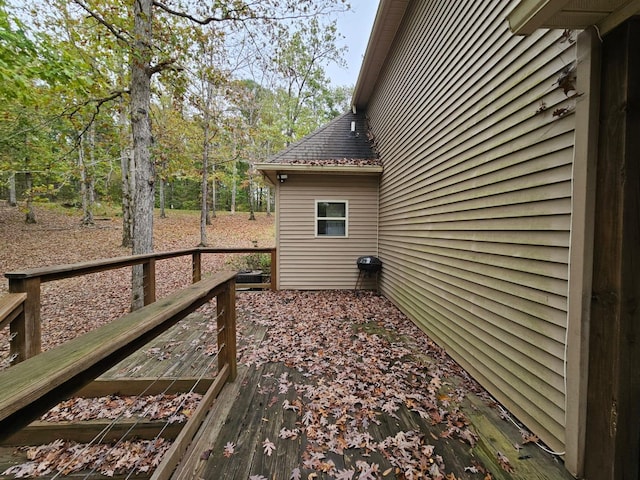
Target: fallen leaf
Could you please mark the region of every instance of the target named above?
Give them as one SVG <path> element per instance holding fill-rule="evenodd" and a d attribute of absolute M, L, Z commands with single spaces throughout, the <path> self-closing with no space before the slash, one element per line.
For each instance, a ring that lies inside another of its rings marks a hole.
<path fill-rule="evenodd" d="M 224 457 L 229 458 L 235 453 L 235 444 L 232 442 L 227 442 L 224 448 L 223 455 Z"/>
<path fill-rule="evenodd" d="M 264 453 L 268 456 L 271 456 L 276 447 L 275 446 L 267 437 L 263 443 L 263 449 Z"/>
<path fill-rule="evenodd" d="M 289 480 L 301 480 L 301 472 L 300 468 L 296 467 L 292 472 L 289 478 Z"/>
<path fill-rule="evenodd" d="M 512 473 L 515 471 L 507 457 L 499 451 L 497 451 L 497 455 L 498 463 L 502 469 L 510 473 Z"/>

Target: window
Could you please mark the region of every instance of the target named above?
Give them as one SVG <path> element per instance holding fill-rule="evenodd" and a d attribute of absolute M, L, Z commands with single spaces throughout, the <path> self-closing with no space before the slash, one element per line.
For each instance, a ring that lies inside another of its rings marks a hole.
<path fill-rule="evenodd" d="M 348 237 L 348 227 L 347 223 L 348 213 L 348 201 L 320 200 L 316 200 L 316 236 L 321 237 L 327 236 L 336 237 Z"/>

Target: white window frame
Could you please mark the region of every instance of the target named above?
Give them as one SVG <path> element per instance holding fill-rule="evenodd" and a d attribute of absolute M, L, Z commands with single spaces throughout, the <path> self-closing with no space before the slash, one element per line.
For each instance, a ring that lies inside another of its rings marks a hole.
<path fill-rule="evenodd" d="M 348 200 L 323 199 L 321 200 L 315 200 L 314 211 L 314 215 L 315 219 L 314 223 L 315 227 L 315 237 L 320 238 L 348 238 L 349 228 L 349 204 Z M 345 222 L 345 228 L 344 235 L 336 235 L 318 234 L 318 224 L 319 220 L 341 220 Z M 345 205 L 345 217 L 318 217 L 318 205 L 322 203 L 340 203 Z"/>

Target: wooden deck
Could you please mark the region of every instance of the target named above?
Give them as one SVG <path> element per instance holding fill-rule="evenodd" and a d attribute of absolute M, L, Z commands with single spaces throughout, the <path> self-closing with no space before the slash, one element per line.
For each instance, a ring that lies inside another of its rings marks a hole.
<path fill-rule="evenodd" d="M 278 379 L 285 375 L 292 384 L 304 384 L 310 381 L 299 372 L 280 363 L 269 363 L 259 367 L 240 367 L 237 380 L 223 391 L 184 460 L 172 478 L 176 480 L 201 479 L 233 479 L 244 480 L 261 475 L 267 479 L 290 479 L 298 468 L 302 479 L 332 479 L 336 476 L 303 467 L 305 461 L 311 458 L 309 444 L 303 434 L 293 439 L 279 439 L 282 428 L 291 431 L 304 428 L 297 412 L 283 409 L 283 401 L 295 402 L 297 394 L 293 388 L 283 394 L 279 392 Z M 522 437 L 516 427 L 501 418 L 496 410 L 487 406 L 484 400 L 473 395 L 464 403 L 479 439 L 474 449 L 457 439 L 441 437 L 444 430 L 403 407 L 396 413 L 397 418 L 386 415 L 379 415 L 380 425 L 372 423 L 369 428 L 373 443 L 403 432 L 420 432 L 425 444 L 434 445 L 436 454 L 441 456 L 447 474 L 454 473 L 457 479 L 484 479 L 487 474 L 471 473 L 473 465 L 485 465 L 492 478 L 506 480 L 542 480 L 573 479 L 560 463 L 534 445 L 526 445 L 518 451 L 514 446 L 522 442 Z M 354 479 L 363 478 L 408 479 L 379 452 L 358 448 L 346 448 L 342 454 L 327 453 L 324 461 L 329 469 L 331 464 L 336 471 L 355 470 Z M 360 477 L 359 461 L 378 466 L 375 477 Z M 507 472 L 498 465 L 497 451 L 508 456 L 513 472 Z M 263 443 L 268 439 L 277 446 L 270 456 L 264 454 Z M 233 456 L 226 457 L 223 452 L 228 442 L 235 445 Z"/>
<path fill-rule="evenodd" d="M 475 394 L 468 394 L 461 406 L 477 436 L 475 447 L 445 434 L 445 427 L 402 407 L 392 416 L 380 412 L 362 433 L 357 445 L 341 444 L 323 456 L 312 448 L 314 435 L 329 435 L 332 429 L 345 429 L 350 418 L 335 418 L 335 412 L 327 412 L 326 431 L 313 431 L 295 406 L 305 386 L 318 381 L 282 363 L 265 363 L 257 367 L 241 365 L 236 380 L 224 388 L 196 435 L 186 455 L 171 479 L 280 479 L 301 478 L 331 479 L 343 471 L 343 478 L 406 478 L 401 469 L 390 462 L 390 457 L 417 448 L 422 450 L 422 469 L 431 471 L 434 479 L 437 471 L 451 479 L 516 479 L 551 480 L 572 478 L 558 461 L 533 444 L 524 445 L 519 450 L 514 446 L 522 442 L 522 437 L 514 425 L 500 418 L 499 412 Z M 134 394 L 184 391 L 199 379 L 197 391 L 204 391 L 217 371 L 209 349 L 216 341 L 216 331 L 201 313 L 195 313 L 159 337 L 154 342 L 111 369 L 83 391 L 83 395 Z M 250 322 L 238 313 L 238 346 L 240 352 L 270 339 L 266 328 Z M 37 423 L 21 437 L 15 437 L 15 444 L 31 443 L 35 437 L 46 443 L 72 430 L 48 426 L 48 432 Z M 0 473 L 10 466 L 25 461 L 25 452 L 12 446 L 2 446 L 0 450 Z M 163 422 L 144 421 L 131 435 L 150 439 L 162 428 Z M 396 438 L 403 447 L 388 445 L 384 448 L 374 447 L 387 438 Z M 107 478 L 93 473 L 89 476 L 82 472 L 69 476 L 73 478 Z M 500 467 L 500 454 L 508 459 L 512 472 Z M 86 423 L 80 430 L 86 434 L 95 430 Z M 164 431 L 165 437 L 174 438 L 178 431 Z M 264 450 L 270 441 L 274 448 L 270 455 Z M 491 475 L 473 472 L 483 466 Z M 406 432 L 415 432 L 415 438 L 405 438 Z M 363 476 L 367 468 L 373 468 L 370 476 Z M 354 477 L 347 476 L 344 471 L 354 470 Z M 149 478 L 137 473 L 130 478 Z M 282 408 L 288 401 L 292 409 Z M 431 445 L 435 452 L 427 456 Z"/>

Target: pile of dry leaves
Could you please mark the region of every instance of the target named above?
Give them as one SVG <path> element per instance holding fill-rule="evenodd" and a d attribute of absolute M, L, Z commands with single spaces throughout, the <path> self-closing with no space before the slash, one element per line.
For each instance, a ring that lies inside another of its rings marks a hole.
<path fill-rule="evenodd" d="M 100 444 L 82 444 L 57 440 L 49 444 L 33 447 L 24 447 L 29 461 L 12 467 L 5 471 L 2 475 L 12 475 L 18 478 L 38 477 L 58 473 L 65 475 L 79 471 L 96 472 L 106 476 L 131 472 L 136 473 L 148 473 L 158 466 L 171 444 L 160 438 L 152 441 L 123 441 L 114 445 Z"/>
<path fill-rule="evenodd" d="M 26 452 L 27 461 L 7 469 L 1 474 L 21 478 L 39 477 L 55 473 L 65 475 L 80 471 L 97 472 L 107 476 L 118 474 L 153 472 L 172 443 L 160 437 L 150 441 L 121 441 L 115 444 L 83 444 L 60 439 L 45 445 L 22 447 L 18 449 Z M 119 419 L 136 417 L 151 420 L 161 420 L 167 423 L 184 423 L 199 404 L 202 396 L 194 393 L 135 396 L 110 396 L 94 398 L 84 398 L 74 397 L 58 404 L 42 416 L 41 420 L 49 422 L 71 421 L 76 422 L 98 419 L 109 419 L 116 423 Z"/>
<path fill-rule="evenodd" d="M 82 398 L 74 397 L 58 404 L 42 416 L 41 420 L 50 422 L 73 421 L 83 421 L 96 419 L 143 418 L 151 420 L 164 420 L 170 423 L 184 423 L 200 402 L 202 395 L 195 393 L 184 393 L 182 394 L 171 394 L 136 396 L 109 396 L 94 398 Z"/>

